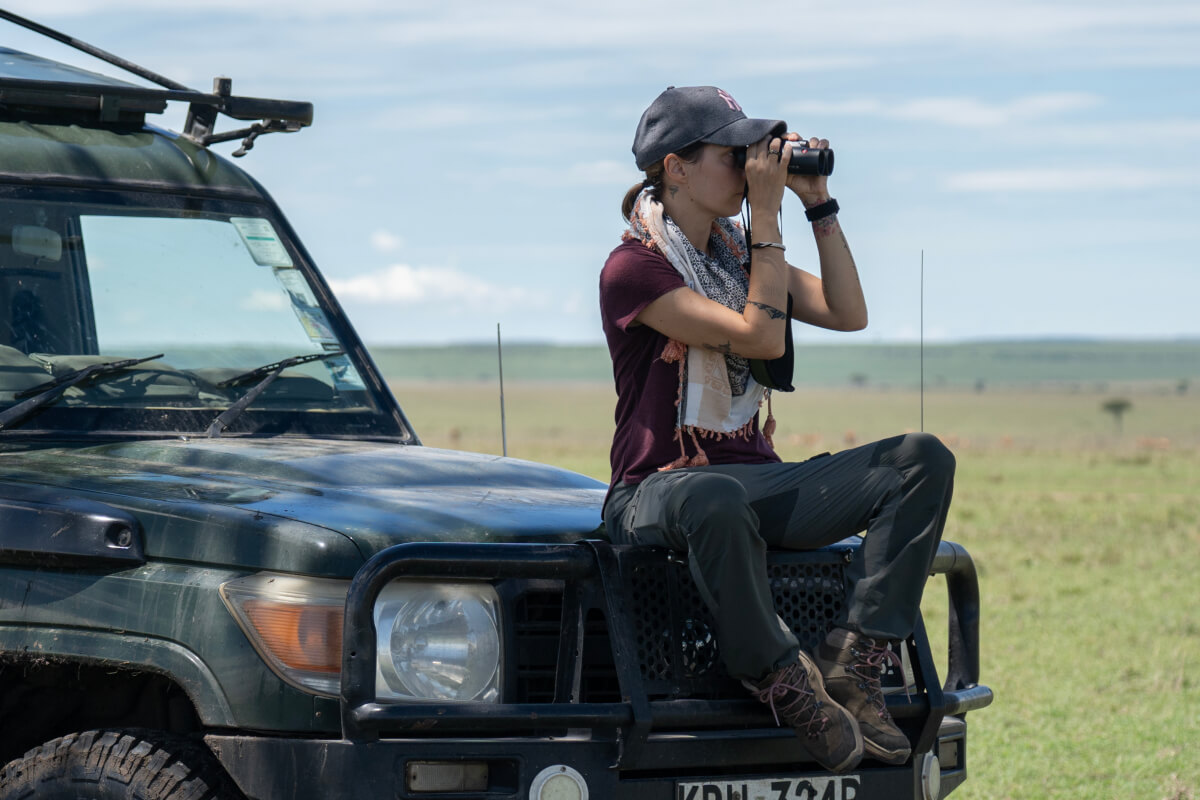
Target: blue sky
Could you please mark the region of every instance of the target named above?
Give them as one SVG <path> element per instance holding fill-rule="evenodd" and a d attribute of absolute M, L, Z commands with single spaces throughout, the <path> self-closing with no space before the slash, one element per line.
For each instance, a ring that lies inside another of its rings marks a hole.
<path fill-rule="evenodd" d="M 1029 337 L 1200 337 L 1200 6 L 1188 2 L 859 2 L 854 4 L 669 2 L 512 0 L 503 3 L 267 0 L 58 0 L 50 4 L 21 1 L 5 6 L 194 87 L 208 89 L 215 75 L 231 76 L 235 93 L 314 101 L 315 126 L 298 134 L 266 137 L 241 163 L 271 190 L 369 343 L 440 343 L 493 340 L 500 322 L 506 341 L 601 342 L 596 290 L 598 270 L 623 229 L 618 207 L 624 191 L 638 178 L 629 149 L 640 112 L 666 85 L 713 84 L 726 88 L 752 116 L 788 119 L 793 131 L 830 138 L 838 158 L 831 184 L 868 296 L 872 324 L 859 334 L 831 334 L 797 326 L 798 341 L 912 341 L 919 334 L 921 250 L 925 260 L 924 324 L 927 340 Z M 116 75 L 110 68 L 4 23 L 2 44 Z M 815 247 L 798 203 L 785 204 L 784 233 L 792 263 L 815 270 Z M 162 121 L 178 130 L 182 109 Z"/>

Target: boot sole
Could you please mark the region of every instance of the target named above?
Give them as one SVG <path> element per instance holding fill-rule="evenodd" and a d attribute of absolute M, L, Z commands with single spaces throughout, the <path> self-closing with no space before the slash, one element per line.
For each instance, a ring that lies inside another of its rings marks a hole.
<path fill-rule="evenodd" d="M 865 740 L 855 717 L 849 711 L 830 696 L 826 689 L 823 677 L 816 663 L 805 653 L 801 651 L 799 658 L 807 674 L 810 687 L 823 707 L 839 714 L 850 721 L 855 740 L 855 746 L 851 753 L 841 763 L 826 766 L 828 770 L 835 773 L 841 773 L 854 768 L 861 760 L 865 751 Z"/>
<path fill-rule="evenodd" d="M 911 750 L 907 748 L 900 750 L 889 750 L 873 742 L 864 736 L 864 754 L 874 759 L 890 765 L 899 765 L 907 762 L 911 756 Z"/>

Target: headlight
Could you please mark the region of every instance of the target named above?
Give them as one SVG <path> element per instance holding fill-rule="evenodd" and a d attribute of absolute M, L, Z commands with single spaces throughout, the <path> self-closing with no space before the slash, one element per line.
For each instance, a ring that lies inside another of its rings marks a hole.
<path fill-rule="evenodd" d="M 377 669 L 376 692 L 378 700 L 409 700 L 463 702 L 472 701 L 495 702 L 499 699 L 501 651 L 498 616 L 498 599 L 493 588 L 486 584 L 440 584 L 410 581 L 394 581 L 383 588 L 374 608 L 377 643 Z"/>
<path fill-rule="evenodd" d="M 342 634 L 345 603 L 349 582 L 344 581 L 262 573 L 230 581 L 220 587 L 221 597 L 251 642 L 269 666 L 287 682 L 302 689 L 319 694 L 337 696 L 340 686 Z"/>

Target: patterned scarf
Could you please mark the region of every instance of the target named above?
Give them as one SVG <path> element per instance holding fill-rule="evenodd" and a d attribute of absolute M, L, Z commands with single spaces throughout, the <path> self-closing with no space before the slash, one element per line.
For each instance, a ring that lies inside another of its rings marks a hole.
<path fill-rule="evenodd" d="M 751 377 L 748 360 L 735 354 L 727 355 L 700 347 L 690 347 L 672 338 L 660 356 L 666 362 L 679 364 L 680 384 L 676 402 L 677 408 L 675 439 L 680 444 L 681 456 L 661 470 L 690 466 L 702 466 L 710 463 L 698 439 L 705 438 L 717 440 L 730 436 L 749 438 L 754 434 L 753 419 L 765 397 L 769 400 L 771 394 Z M 637 240 L 663 254 L 684 279 L 687 286 L 700 294 L 740 313 L 744 310 L 748 289 L 748 275 L 743 266 L 747 252 L 741 227 L 725 218 L 718 218 L 714 223 L 709 242 L 710 257 L 700 253 L 667 215 L 651 189 L 644 189 L 635 201 L 629 229 L 622 235 L 625 240 Z M 775 421 L 769 416 L 763 430 L 769 444 Z M 694 456 L 687 456 L 684 433 L 690 438 L 696 452 Z"/>

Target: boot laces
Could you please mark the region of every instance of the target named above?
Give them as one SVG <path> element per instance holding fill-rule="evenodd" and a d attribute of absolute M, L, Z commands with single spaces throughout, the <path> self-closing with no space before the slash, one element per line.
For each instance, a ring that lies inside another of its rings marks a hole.
<path fill-rule="evenodd" d="M 776 724 L 780 725 L 780 715 L 794 727 L 804 729 L 808 737 L 814 737 L 824 731 L 828 724 L 827 716 L 817 713 L 821 705 L 810 686 L 807 674 L 800 664 L 792 664 L 775 672 L 770 683 L 754 692 L 759 701 L 765 703 L 771 708 Z"/>
<path fill-rule="evenodd" d="M 881 682 L 881 675 L 886 662 L 902 670 L 903 664 L 899 656 L 885 645 L 872 640 L 862 640 L 859 645 L 865 647 L 865 653 L 854 648 L 856 659 L 850 669 L 863 680 L 869 701 L 883 719 L 889 719 L 890 715 L 886 707 L 886 700 L 883 694 Z M 907 682 L 905 683 L 906 698 L 911 699 Z"/>

